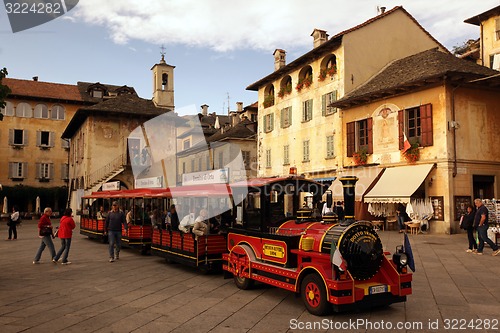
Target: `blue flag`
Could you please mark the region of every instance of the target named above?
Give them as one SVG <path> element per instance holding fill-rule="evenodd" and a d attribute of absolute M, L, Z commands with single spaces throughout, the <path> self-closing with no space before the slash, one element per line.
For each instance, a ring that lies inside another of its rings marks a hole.
<path fill-rule="evenodd" d="M 404 233 L 404 250 L 407 256 L 408 262 L 408 266 L 414 273 L 415 271 L 415 265 L 414 258 L 411 247 L 409 239 L 407 233 Z"/>

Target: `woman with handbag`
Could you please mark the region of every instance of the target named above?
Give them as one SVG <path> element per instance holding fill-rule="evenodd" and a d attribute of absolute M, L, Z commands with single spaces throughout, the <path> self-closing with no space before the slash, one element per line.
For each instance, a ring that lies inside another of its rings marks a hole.
<path fill-rule="evenodd" d="M 16 240 L 17 238 L 17 225 L 19 222 L 19 212 L 17 206 L 13 206 L 12 210 L 12 214 L 10 216 L 10 220 L 8 224 L 9 225 L 8 236 L 8 240 L 12 240 L 10 239 Z"/>
<path fill-rule="evenodd" d="M 33 264 L 39 264 L 42 253 L 47 245 L 51 253 L 51 259 L 53 259 L 56 255 L 53 242 L 52 240 L 53 236 L 52 229 L 52 225 L 50 219 L 52 212 L 52 208 L 48 207 L 44 209 L 44 212 L 40 219 L 38 224 L 39 236 L 41 239 L 41 243 L 39 248 L 36 254 L 34 259 Z"/>

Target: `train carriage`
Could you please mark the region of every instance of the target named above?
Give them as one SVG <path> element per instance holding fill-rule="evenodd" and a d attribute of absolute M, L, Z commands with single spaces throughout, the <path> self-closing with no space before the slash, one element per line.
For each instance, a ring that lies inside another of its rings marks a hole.
<path fill-rule="evenodd" d="M 168 204 L 170 196 L 168 189 L 139 189 L 135 190 L 99 191 L 83 197 L 83 205 L 84 209 L 80 221 L 80 233 L 89 237 L 106 242 L 107 238 L 105 234 L 105 220 L 97 217 L 97 213 L 102 205 L 106 213 L 113 202 L 117 201 L 121 210 L 127 213 L 132 210 L 131 221 L 128 225 L 128 230 L 122 229 L 122 245 L 130 247 L 136 247 L 141 249 L 142 253 L 148 253 L 150 250 L 154 224 L 162 223 L 160 220 L 156 221 L 152 217 L 155 212 L 163 212 Z"/>
<path fill-rule="evenodd" d="M 187 233 L 169 228 L 168 230 L 156 229 L 153 232 L 152 247 L 152 254 L 163 257 L 168 261 L 177 262 L 197 268 L 203 271 L 217 270 L 222 268 L 222 254 L 227 252 L 226 239 L 226 234 L 225 229 L 215 233 L 210 232 L 206 235 L 197 237 L 191 233 Z M 170 188 L 171 201 L 175 204 L 180 219 L 189 214 L 197 215 L 202 208 L 208 211 L 209 220 L 217 215 L 221 215 L 223 220 L 223 224 L 231 225 L 234 219 L 233 214 L 233 204 L 230 187 L 225 184 L 212 184 L 210 185 L 201 185 L 185 186 Z"/>

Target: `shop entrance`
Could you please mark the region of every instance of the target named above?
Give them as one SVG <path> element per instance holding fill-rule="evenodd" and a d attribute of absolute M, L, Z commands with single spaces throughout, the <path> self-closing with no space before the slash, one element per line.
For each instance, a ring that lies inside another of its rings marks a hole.
<path fill-rule="evenodd" d="M 482 175 L 473 175 L 473 190 L 474 198 L 487 199 L 495 198 L 494 193 L 494 183 L 495 181 L 494 176 Z"/>

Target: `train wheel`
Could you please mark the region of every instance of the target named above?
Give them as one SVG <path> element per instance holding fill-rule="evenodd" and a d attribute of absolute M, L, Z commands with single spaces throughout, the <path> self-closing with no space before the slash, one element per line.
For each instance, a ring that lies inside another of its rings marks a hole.
<path fill-rule="evenodd" d="M 319 316 L 328 314 L 329 310 L 329 303 L 327 299 L 327 295 L 326 291 L 325 286 L 321 278 L 316 274 L 308 274 L 303 280 L 301 286 L 301 296 L 306 307 L 309 312 L 315 315 Z"/>
<path fill-rule="evenodd" d="M 234 282 L 236 286 L 240 289 L 244 290 L 251 289 L 253 286 L 255 281 L 249 278 L 234 275 Z"/>

